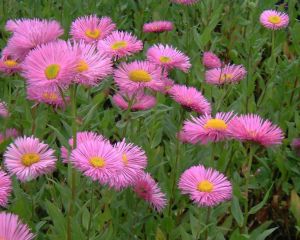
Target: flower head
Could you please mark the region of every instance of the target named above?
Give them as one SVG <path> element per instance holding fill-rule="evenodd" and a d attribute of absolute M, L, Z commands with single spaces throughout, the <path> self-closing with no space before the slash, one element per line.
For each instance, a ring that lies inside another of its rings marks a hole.
<path fill-rule="evenodd" d="M 121 156 L 111 144 L 107 141 L 101 141 L 97 140 L 95 141 L 91 140 L 91 141 L 84 142 L 78 145 L 76 149 L 73 150 L 70 157 L 70 161 L 77 170 L 82 171 L 84 175 L 89 177 L 95 181 L 99 181 L 101 184 L 105 184 L 109 183 L 110 179 L 113 178 L 120 168 L 121 168 L 120 161 Z"/>
<path fill-rule="evenodd" d="M 112 22 L 111 18 L 107 17 L 98 18 L 96 15 L 92 15 L 88 16 L 85 16 L 77 18 L 72 24 L 70 34 L 75 41 L 83 40 L 87 43 L 93 43 L 105 38 L 106 37 L 113 31 L 114 31 L 116 27 L 115 23 Z"/>
<path fill-rule="evenodd" d="M 159 33 L 167 31 L 172 31 L 174 28 L 173 23 L 169 21 L 152 21 L 154 22 L 145 23 L 143 26 L 143 32 L 152 32 Z"/>
<path fill-rule="evenodd" d="M 13 33 L 12 37 L 9 39 L 6 50 L 8 55 L 13 57 L 11 59 L 18 59 L 23 60 L 29 52 L 31 50 L 42 44 L 45 44 L 57 40 L 58 37 L 62 35 L 64 31 L 61 26 L 58 22 L 54 20 L 26 19 L 21 19 L 17 20 L 11 20 L 7 23 L 6 28 L 11 30 Z"/>
<path fill-rule="evenodd" d="M 0 235 L 2 239 L 7 240 L 33 240 L 35 236 L 31 232 L 28 226 L 27 225 L 22 223 L 22 222 L 17 215 L 11 214 L 12 213 L 1 212 L 0 215 Z"/>
<path fill-rule="evenodd" d="M 216 68 L 208 70 L 205 73 L 205 79 L 207 83 L 215 85 L 220 85 L 233 83 L 237 83 L 243 79 L 246 75 L 247 71 L 245 69 L 242 65 L 227 65 L 222 68 Z"/>
<path fill-rule="evenodd" d="M 134 192 L 141 198 L 150 203 L 153 208 L 154 208 L 159 212 L 161 212 L 166 205 L 167 203 L 165 194 L 161 191 L 158 185 L 149 173 L 143 173 L 141 176 L 136 179 L 133 188 Z"/>
<path fill-rule="evenodd" d="M 164 68 L 169 69 L 177 68 L 185 72 L 187 72 L 191 66 L 189 59 L 190 58 L 175 48 L 172 47 L 168 45 L 165 46 L 161 44 L 157 45 L 155 45 L 148 49 L 147 54 L 147 59 L 151 62 Z"/>
<path fill-rule="evenodd" d="M 78 59 L 74 81 L 80 84 L 87 86 L 94 86 L 98 84 L 102 80 L 110 74 L 111 74 L 113 69 L 112 64 L 110 57 L 98 52 L 95 45 L 87 44 L 82 41 L 78 43 L 74 42 L 71 48 L 77 53 Z"/>
<path fill-rule="evenodd" d="M 17 72 L 20 72 L 22 68 L 21 67 L 21 62 L 19 59 L 15 58 L 14 58 L 7 53 L 7 47 L 3 49 L 1 55 L 2 53 L 2 56 L 0 60 L 0 72 L 2 72 L 7 75 L 10 75 Z"/>
<path fill-rule="evenodd" d="M 149 62 L 145 61 L 136 61 L 129 63 L 123 63 L 115 70 L 114 75 L 114 80 L 121 90 L 126 91 L 135 91 L 139 89 L 148 88 L 155 90 L 161 90 L 164 85 L 162 79 L 162 69 L 159 67 Z"/>
<path fill-rule="evenodd" d="M 67 43 L 63 41 L 56 41 L 43 45 L 39 46 L 28 54 L 23 64 L 23 75 L 27 80 L 30 85 L 34 85 L 38 86 L 43 87 L 51 85 L 59 86 L 63 87 L 71 84 L 76 72 L 75 72 L 78 62 L 77 53 L 71 50 Z"/>
<path fill-rule="evenodd" d="M 260 23 L 266 28 L 274 30 L 282 29 L 287 27 L 289 23 L 289 17 L 286 13 L 273 10 L 264 10 L 260 16 Z"/>
<path fill-rule="evenodd" d="M 215 206 L 222 202 L 226 201 L 231 199 L 232 195 L 232 188 L 231 184 L 224 175 L 215 170 L 211 168 L 207 169 L 204 166 L 200 165 L 198 166 L 194 166 L 186 170 L 181 176 L 179 181 L 178 186 L 182 193 L 183 194 L 188 194 L 191 200 L 196 203 L 199 207 L 203 207 Z"/>
<path fill-rule="evenodd" d="M 8 199 L 11 193 L 12 189 L 12 182 L 10 178 L 4 171 L 0 170 L 0 206 L 2 207 L 6 207 L 8 203 Z"/>
<path fill-rule="evenodd" d="M 260 116 L 253 114 L 249 114 L 245 115 L 242 115 L 231 120 L 231 124 L 228 126 L 228 130 L 233 137 L 241 141 L 251 141 L 259 144 L 263 146 L 268 147 L 275 145 L 281 144 L 284 137 L 282 130 L 280 128 L 273 124 L 268 120 L 263 120 Z"/>
<path fill-rule="evenodd" d="M 192 117 L 192 119 L 184 122 L 183 132 L 186 140 L 191 143 L 195 144 L 199 142 L 202 144 L 206 144 L 208 142 L 215 142 L 222 141 L 226 139 L 230 138 L 230 134 L 228 131 L 228 127 L 231 121 L 234 116 L 233 112 L 224 113 L 220 112 L 219 114 L 218 112 L 214 118 L 210 115 L 206 115 L 195 118 L 196 117 Z"/>
<path fill-rule="evenodd" d="M 18 137 L 13 143 L 11 143 L 4 154 L 4 163 L 6 167 L 10 173 L 15 175 L 21 182 L 29 181 L 38 177 L 38 176 L 52 172 L 55 168 L 57 159 L 54 155 L 54 150 L 50 149 L 48 145 L 41 142 L 37 137 Z"/>
<path fill-rule="evenodd" d="M 204 52 L 202 60 L 203 64 L 206 68 L 221 68 L 222 64 L 221 60 L 218 57 L 218 56 L 211 52 Z"/>
<path fill-rule="evenodd" d="M 132 55 L 142 50 L 143 48 L 143 43 L 142 41 L 137 39 L 137 37 L 128 32 L 120 31 L 114 31 L 108 36 L 104 39 L 99 41 L 97 47 L 99 52 L 105 54 L 106 54 L 111 57 L 116 59 Z"/>
<path fill-rule="evenodd" d="M 121 157 L 120 160 L 123 166 L 117 173 L 115 177 L 110 179 L 110 185 L 118 189 L 130 186 L 134 183 L 136 178 L 143 174 L 143 170 L 144 170 L 147 164 L 147 157 L 144 150 L 138 146 L 131 143 L 126 143 L 125 138 L 121 141 L 114 145 L 115 149 L 119 152 Z"/>
<path fill-rule="evenodd" d="M 179 85 L 175 84 L 169 91 L 170 96 L 177 102 L 183 106 L 192 109 L 192 110 L 202 114 L 210 114 L 211 110 L 211 108 L 210 104 L 205 98 L 196 88 L 192 87 L 188 87 L 184 85 Z"/>
<path fill-rule="evenodd" d="M 144 94 L 142 90 L 137 92 L 127 92 L 129 93 L 124 92 L 120 92 L 115 94 L 112 99 L 114 103 L 115 104 L 122 109 L 128 109 L 129 105 L 130 103 L 131 105 L 130 109 L 134 111 L 145 110 L 149 109 L 155 106 L 156 104 L 156 98 L 153 96 Z"/>

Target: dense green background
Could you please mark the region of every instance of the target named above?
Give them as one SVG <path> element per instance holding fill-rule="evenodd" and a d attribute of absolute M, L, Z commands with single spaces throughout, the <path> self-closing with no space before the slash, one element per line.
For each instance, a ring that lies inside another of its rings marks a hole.
<path fill-rule="evenodd" d="M 5 21 L 12 18 L 40 18 L 55 19 L 61 22 L 65 30 L 64 38 L 67 39 L 70 25 L 75 18 L 83 15 L 94 14 L 111 17 L 120 29 L 132 32 L 145 42 L 145 52 L 150 45 L 160 42 L 171 44 L 189 55 L 193 66 L 189 75 L 174 70 L 170 75 L 176 82 L 195 86 L 203 92 L 213 105 L 213 110 L 227 111 L 232 110 L 238 113 L 253 112 L 271 120 L 284 130 L 286 138 L 282 146 L 274 149 L 259 149 L 255 155 L 250 187 L 250 207 L 256 206 L 248 222 L 249 236 L 239 234 L 244 218 L 242 210 L 244 202 L 243 194 L 244 184 L 243 171 L 246 161 L 247 153 L 241 143 L 235 142 L 228 142 L 216 145 L 215 154 L 218 170 L 226 172 L 233 184 L 234 190 L 234 200 L 214 208 L 209 226 L 205 224 L 206 210 L 193 205 L 186 196 L 182 196 L 174 185 L 183 171 L 190 166 L 209 161 L 212 149 L 211 145 L 201 146 L 182 145 L 177 142 L 175 133 L 181 128 L 181 122 L 191 114 L 165 96 L 158 94 L 159 104 L 152 110 L 133 113 L 129 115 L 130 123 L 125 136 L 131 141 L 143 147 L 147 153 L 149 162 L 147 170 L 153 175 L 167 195 L 170 203 L 162 214 L 157 214 L 128 190 L 118 193 L 95 184 L 97 190 L 94 200 L 96 208 L 93 214 L 91 239 L 155 239 L 188 240 L 203 236 L 208 227 L 210 239 L 257 239 L 262 240 L 272 233 L 271 239 L 296 239 L 297 232 L 300 228 L 300 200 L 298 196 L 300 192 L 300 165 L 298 159 L 288 146 L 293 138 L 299 136 L 300 122 L 299 114 L 300 40 L 300 24 L 296 19 L 300 14 L 300 3 L 296 9 L 297 0 L 284 1 L 288 4 L 288 11 L 282 4 L 278 9 L 287 11 L 290 17 L 290 24 L 287 30 L 275 31 L 275 48 L 276 64 L 272 64 L 271 51 L 271 31 L 263 28 L 259 22 L 259 14 L 266 9 L 274 9 L 277 1 L 269 0 L 254 1 L 228 0 L 202 0 L 197 4 L 189 7 L 172 4 L 167 0 L 101 0 L 95 1 L 69 0 L 36 0 L 28 1 L 0 0 L 0 48 L 4 47 L 9 36 L 4 30 Z M 51 176 L 46 176 L 26 184 L 21 184 L 14 180 L 14 192 L 8 210 L 17 213 L 38 235 L 38 239 L 66 239 L 66 213 L 71 194 L 68 185 L 70 169 L 60 163 L 56 172 Z M 12 113 L 11 120 L 1 123 L 2 130 L 8 127 L 14 127 L 29 135 L 33 133 L 58 150 L 71 135 L 69 109 L 65 111 L 55 110 L 44 105 L 33 107 L 33 103 L 25 101 L 24 83 L 20 76 L 9 77 L 1 76 L 0 87 L 0 98 L 8 102 Z M 122 112 L 110 103 L 112 79 L 109 79 L 98 87 L 89 90 L 80 87 L 78 94 L 78 110 L 80 130 L 94 130 L 100 132 L 114 142 L 120 139 L 127 120 Z M 201 62 L 201 53 L 206 50 L 211 50 L 218 54 L 224 61 L 244 65 L 248 71 L 247 79 L 227 90 L 204 84 L 204 69 Z M 73 220 L 74 239 L 85 239 L 90 215 L 90 188 L 92 183 L 78 174 L 77 181 L 76 216 Z M 174 22 L 176 30 L 159 35 L 153 34 L 146 34 L 141 31 L 143 23 L 154 20 L 169 20 Z M 4 142 L 0 145 L 2 153 L 8 143 Z M 142 59 L 144 55 L 140 54 L 134 58 Z"/>

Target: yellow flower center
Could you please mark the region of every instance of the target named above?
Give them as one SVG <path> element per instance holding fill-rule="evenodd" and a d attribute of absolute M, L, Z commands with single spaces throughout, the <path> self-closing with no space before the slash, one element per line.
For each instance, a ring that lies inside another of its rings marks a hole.
<path fill-rule="evenodd" d="M 128 43 L 125 41 L 117 41 L 111 45 L 111 47 L 113 50 L 117 50 L 127 47 Z"/>
<path fill-rule="evenodd" d="M 13 60 L 7 60 L 3 62 L 5 63 L 4 64 L 8 67 L 14 67 L 19 64 L 15 61 Z M 1 237 L 0 239 L 1 240 Z"/>
<path fill-rule="evenodd" d="M 101 33 L 100 30 L 96 29 L 92 30 L 91 29 L 87 29 L 85 32 L 85 35 L 90 38 L 94 39 L 98 39 Z"/>
<path fill-rule="evenodd" d="M 50 80 L 54 79 L 58 76 L 60 69 L 60 65 L 56 64 L 51 64 L 50 66 L 49 64 L 45 70 L 45 74 L 48 80 Z"/>
<path fill-rule="evenodd" d="M 50 92 L 44 92 L 42 95 L 43 98 L 47 100 L 56 101 L 58 99 L 58 95 L 56 93 Z"/>
<path fill-rule="evenodd" d="M 163 63 L 167 63 L 171 62 L 172 59 L 169 57 L 165 56 L 161 56 L 159 60 L 161 60 L 159 61 Z"/>
<path fill-rule="evenodd" d="M 269 22 L 273 24 L 277 24 L 281 23 L 281 18 L 277 15 L 273 15 L 275 16 L 270 16 L 268 19 Z"/>
<path fill-rule="evenodd" d="M 214 187 L 212 183 L 210 181 L 204 180 L 200 182 L 199 182 L 197 186 L 197 190 L 201 192 L 208 192 L 208 193 L 212 191 Z"/>
<path fill-rule="evenodd" d="M 127 154 L 123 154 L 122 156 L 122 160 L 125 165 L 129 164 L 128 163 L 128 159 L 126 155 Z"/>
<path fill-rule="evenodd" d="M 147 72 L 143 70 L 134 70 L 130 72 L 129 75 L 130 80 L 136 82 L 148 82 L 152 80 L 151 75 Z"/>
<path fill-rule="evenodd" d="M 233 75 L 231 74 L 222 74 L 220 78 L 220 82 L 223 82 L 227 80 L 231 80 L 233 77 Z"/>
<path fill-rule="evenodd" d="M 27 167 L 28 167 L 40 161 L 40 155 L 36 153 L 25 153 L 21 158 L 22 164 Z"/>
<path fill-rule="evenodd" d="M 91 157 L 89 161 L 90 161 L 91 165 L 96 168 L 101 168 L 105 166 L 105 162 L 103 158 L 99 157 Z"/>
<path fill-rule="evenodd" d="M 205 129 L 210 129 L 221 130 L 225 130 L 227 129 L 227 125 L 224 120 L 218 119 L 209 119 L 204 126 Z"/>
<path fill-rule="evenodd" d="M 89 65 L 85 62 L 87 61 L 81 60 L 80 60 L 76 68 L 77 71 L 79 72 L 83 72 L 88 70 L 89 69 Z"/>

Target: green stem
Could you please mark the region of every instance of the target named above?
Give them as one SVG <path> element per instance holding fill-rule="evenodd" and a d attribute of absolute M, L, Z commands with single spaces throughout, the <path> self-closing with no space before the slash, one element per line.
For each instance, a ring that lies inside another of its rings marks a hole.
<path fill-rule="evenodd" d="M 209 167 L 214 168 L 214 161 L 215 153 L 214 155 L 215 151 L 215 144 L 217 143 L 212 142 L 211 147 L 211 157 L 209 163 Z"/>
<path fill-rule="evenodd" d="M 208 233 L 209 227 L 208 226 L 211 213 L 211 209 L 209 206 L 207 209 L 207 213 L 205 225 L 206 225 L 205 236 L 205 240 L 208 240 Z"/>
<path fill-rule="evenodd" d="M 94 183 L 92 182 L 91 190 L 90 205 L 90 214 L 88 226 L 87 239 L 88 240 L 89 240 L 90 236 L 91 225 L 94 212 L 93 200 L 94 198 Z"/>
<path fill-rule="evenodd" d="M 67 222 L 67 238 L 68 240 L 72 240 L 72 227 L 71 229 L 72 222 L 72 218 L 74 209 L 76 194 L 76 172 L 74 168 L 71 169 L 72 172 L 71 175 L 71 201 L 69 207 Z M 77 145 L 77 121 L 76 123 L 77 115 L 76 96 L 76 86 L 77 88 L 76 84 L 72 85 L 70 90 L 71 92 L 71 103 L 72 123 L 72 128 L 73 144 L 72 149 L 75 149 Z"/>

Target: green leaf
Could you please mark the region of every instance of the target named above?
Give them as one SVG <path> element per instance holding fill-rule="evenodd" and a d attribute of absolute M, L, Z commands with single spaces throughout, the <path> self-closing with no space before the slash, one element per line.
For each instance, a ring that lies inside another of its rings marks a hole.
<path fill-rule="evenodd" d="M 239 227 L 242 227 L 244 222 L 244 217 L 240 207 L 239 201 L 237 197 L 235 196 L 233 196 L 231 210 L 231 212 Z"/>
<path fill-rule="evenodd" d="M 293 190 L 291 191 L 290 204 L 290 210 L 296 219 L 297 221 L 297 225 L 300 226 L 300 198 L 295 190 Z"/>
<path fill-rule="evenodd" d="M 278 227 L 275 227 L 264 231 L 263 233 L 258 236 L 259 237 L 255 239 L 258 240 L 264 240 L 275 231 Z"/>
<path fill-rule="evenodd" d="M 155 240 L 166 240 L 166 238 L 164 234 L 160 228 L 158 226 L 156 232 Z"/>
<path fill-rule="evenodd" d="M 273 183 L 265 195 L 262 201 L 261 202 L 250 209 L 249 214 L 255 214 L 257 212 L 264 206 L 268 199 L 272 188 L 273 187 Z"/>
<path fill-rule="evenodd" d="M 65 138 L 59 130 L 53 126 L 48 124 L 48 125 L 55 133 L 58 139 L 61 143 L 63 145 L 67 147 L 69 146 L 67 138 Z"/>

